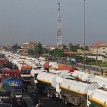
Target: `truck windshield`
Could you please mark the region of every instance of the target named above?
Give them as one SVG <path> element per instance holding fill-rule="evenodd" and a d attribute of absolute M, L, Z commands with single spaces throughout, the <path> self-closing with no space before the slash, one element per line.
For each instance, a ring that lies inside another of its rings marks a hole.
<path fill-rule="evenodd" d="M 8 91 L 3 91 L 5 92 L 0 91 L 0 99 L 8 99 L 6 98 L 10 99 L 11 97 L 11 93 Z"/>
<path fill-rule="evenodd" d="M 15 92 L 16 95 L 22 95 L 22 89 L 16 89 Z"/>
<path fill-rule="evenodd" d="M 31 69 L 23 69 L 22 72 L 22 74 L 30 74 Z"/>
<path fill-rule="evenodd" d="M 5 92 L 0 91 L 0 96 L 11 96 L 11 93 L 8 91 L 3 91 Z"/>

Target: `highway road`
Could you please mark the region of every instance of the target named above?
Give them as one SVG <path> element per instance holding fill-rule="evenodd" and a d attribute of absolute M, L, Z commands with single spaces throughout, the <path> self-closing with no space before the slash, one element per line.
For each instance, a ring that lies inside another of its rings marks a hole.
<path fill-rule="evenodd" d="M 46 94 L 41 93 L 37 92 L 38 96 L 39 100 L 40 99 L 44 106 L 42 107 L 77 107 L 79 106 L 70 105 L 70 104 L 67 106 L 65 105 L 60 101 L 57 103 L 55 99 L 48 98 L 46 95 Z M 33 86 L 30 86 L 29 84 L 28 89 L 28 93 L 27 91 L 28 96 L 32 99 L 32 95 L 34 91 L 34 90 Z M 29 107 L 34 107 L 37 105 L 33 105 L 29 104 L 32 105 Z"/>
<path fill-rule="evenodd" d="M 0 104 L 0 107 L 11 107 L 11 105 L 9 104 Z"/>
<path fill-rule="evenodd" d="M 84 64 L 80 63 L 76 64 L 72 64 L 68 61 L 63 61 L 63 62 L 59 60 L 60 61 L 56 61 L 63 64 L 67 64 L 68 65 L 77 67 L 81 69 L 83 69 L 84 68 Z M 94 66 L 90 65 L 92 66 L 85 64 L 85 68 L 87 69 L 89 69 L 95 71 L 99 71 L 99 68 L 101 67 L 97 66 L 92 65 Z M 102 69 L 105 69 L 103 66 Z"/>

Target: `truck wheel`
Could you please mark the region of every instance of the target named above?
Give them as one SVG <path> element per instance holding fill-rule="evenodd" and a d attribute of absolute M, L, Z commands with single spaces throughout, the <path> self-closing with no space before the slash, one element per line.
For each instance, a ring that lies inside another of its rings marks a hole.
<path fill-rule="evenodd" d="M 51 92 L 50 94 L 50 98 L 53 98 L 53 94 Z"/>
<path fill-rule="evenodd" d="M 66 98 L 65 99 L 65 103 L 63 104 L 68 105 L 68 102 Z"/>
<path fill-rule="evenodd" d="M 62 100 L 63 105 L 65 101 L 64 102 L 64 97 Z"/>
<path fill-rule="evenodd" d="M 47 97 L 50 98 L 50 92 L 47 92 Z"/>
<path fill-rule="evenodd" d="M 63 98 L 63 100 L 62 100 L 64 104 L 64 105 L 68 105 L 68 103 L 67 98 Z"/>

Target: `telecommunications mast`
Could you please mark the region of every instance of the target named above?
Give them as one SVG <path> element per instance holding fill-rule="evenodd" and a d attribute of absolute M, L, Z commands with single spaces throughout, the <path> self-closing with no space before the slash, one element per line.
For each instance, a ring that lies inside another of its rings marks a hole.
<path fill-rule="evenodd" d="M 60 3 L 58 1 L 58 17 L 57 30 L 56 42 L 57 48 L 61 48 L 62 44 L 62 40 L 61 27 L 61 23 L 60 10 Z"/>

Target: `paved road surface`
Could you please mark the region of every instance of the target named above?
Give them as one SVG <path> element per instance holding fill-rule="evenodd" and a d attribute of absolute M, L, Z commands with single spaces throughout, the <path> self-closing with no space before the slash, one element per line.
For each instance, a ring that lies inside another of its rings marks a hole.
<path fill-rule="evenodd" d="M 11 107 L 11 105 L 9 104 L 0 104 L 0 107 Z"/>
<path fill-rule="evenodd" d="M 85 65 L 85 68 L 87 71 L 89 70 L 97 75 L 100 75 L 101 74 L 100 69 L 100 67 L 98 66 L 93 66 L 95 65 L 91 66 L 93 65 L 89 66 L 91 65 Z M 84 66 L 84 64 L 79 63 L 77 64 L 72 64 L 68 61 L 63 61 L 63 62 L 59 60 L 59 61 L 56 62 L 64 64 L 77 67 L 79 69 L 83 70 Z M 107 67 L 101 67 L 103 69 L 107 69 Z"/>
<path fill-rule="evenodd" d="M 56 99 L 52 99 L 47 97 L 46 95 L 42 93 L 41 95 L 39 92 L 39 98 L 44 105 L 44 107 L 66 107 L 68 106 L 65 106 L 60 100 L 57 104 Z M 77 106 L 69 105 L 68 107 L 75 107 Z M 28 94 L 31 96 L 31 93 Z M 35 107 L 35 106 L 34 105 L 34 107 Z"/>
<path fill-rule="evenodd" d="M 69 65 L 78 67 L 82 69 L 84 68 L 84 64 L 80 63 L 76 64 L 72 64 L 68 61 L 63 61 L 63 62 L 59 60 L 58 62 L 61 63 Z M 90 65 L 92 66 L 85 64 L 86 69 L 90 69 L 94 71 L 99 71 L 100 66 Z M 103 69 L 107 69 L 107 67 L 100 67 Z"/>
<path fill-rule="evenodd" d="M 44 105 L 44 107 L 78 107 L 76 106 L 71 105 L 65 106 L 60 100 L 58 104 L 55 99 L 52 99 L 47 97 L 46 94 L 42 94 L 44 93 L 40 94 L 42 93 L 38 93 L 38 97 Z M 32 86 L 28 86 L 28 93 L 27 91 L 28 96 L 32 99 L 32 94 L 34 91 L 33 87 Z M 32 107 L 36 107 L 34 106 L 36 105 L 32 106 Z"/>

